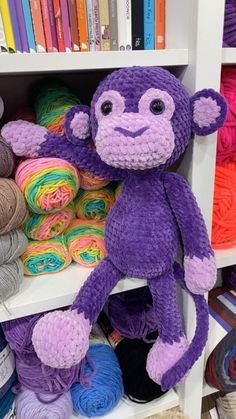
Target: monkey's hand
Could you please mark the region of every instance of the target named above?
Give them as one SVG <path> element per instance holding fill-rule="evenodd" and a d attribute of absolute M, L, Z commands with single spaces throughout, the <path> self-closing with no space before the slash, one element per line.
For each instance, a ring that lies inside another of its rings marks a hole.
<path fill-rule="evenodd" d="M 78 145 L 80 141 L 92 141 L 91 135 L 90 124 L 90 108 L 85 105 L 76 105 L 69 110 L 66 114 L 65 119 L 65 133 L 68 140 L 75 145 Z"/>
<path fill-rule="evenodd" d="M 210 255 L 209 257 L 197 258 L 199 257 L 193 256 L 194 257 L 185 256 L 184 260 L 185 278 L 186 285 L 189 290 L 194 294 L 203 294 L 208 291 L 214 286 L 216 279 L 216 275 L 217 271 L 216 267 L 216 263 L 214 255 Z"/>

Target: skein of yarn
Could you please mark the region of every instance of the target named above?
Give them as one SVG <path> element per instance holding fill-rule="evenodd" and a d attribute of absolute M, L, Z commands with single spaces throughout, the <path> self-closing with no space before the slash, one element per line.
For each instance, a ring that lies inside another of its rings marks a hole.
<path fill-rule="evenodd" d="M 44 403 L 40 402 L 33 391 L 27 389 L 23 389 L 18 395 L 16 401 L 16 413 L 17 419 L 70 419 L 72 412 L 72 403 L 71 396 L 69 391 L 62 395 L 56 400 L 54 402 L 50 402 L 50 396 L 44 395 L 45 401 L 49 401 L 48 403 Z"/>
<path fill-rule="evenodd" d="M 120 182 L 116 185 L 115 190 L 115 199 L 117 200 L 120 194 L 121 194 L 122 186 L 123 182 Z"/>
<path fill-rule="evenodd" d="M 112 410 L 118 403 L 123 395 L 124 390 L 123 387 L 122 376 L 118 361 L 114 352 L 108 345 L 100 344 L 90 345 L 88 352 L 88 355 L 96 366 L 96 371 L 91 380 L 91 388 L 84 388 L 80 383 L 76 383 L 72 386 L 71 391 L 73 406 L 75 413 L 90 417 L 103 416 Z M 85 365 L 85 373 L 91 373 L 91 368 L 87 362 Z"/>
<path fill-rule="evenodd" d="M 81 179 L 81 188 L 84 190 L 97 190 L 106 186 L 110 183 L 110 181 L 106 179 L 96 176 L 93 174 L 89 172 L 82 169 L 79 170 L 79 171 Z"/>
<path fill-rule="evenodd" d="M 64 160 L 56 158 L 39 158 L 37 159 L 27 159 L 20 164 L 17 169 L 15 178 L 17 184 L 23 193 L 28 205 L 32 212 L 43 214 L 57 211 L 65 207 L 74 199 L 79 188 L 79 183 L 78 172 L 71 164 Z"/>
<path fill-rule="evenodd" d="M 10 148 L 0 136 L 0 177 L 9 177 L 12 173 L 15 166 L 15 157 L 11 149 Z"/>
<path fill-rule="evenodd" d="M 66 241 L 69 251 L 70 255 L 74 261 L 84 266 L 93 267 L 97 265 L 106 255 L 104 240 L 104 225 L 105 225 L 103 221 L 83 220 L 73 220 L 69 227 L 64 233 Z"/>
<path fill-rule="evenodd" d="M 15 295 L 19 290 L 21 282 L 22 284 L 23 278 L 23 267 L 22 263 L 20 259 L 16 259 L 16 260 L 10 263 L 0 266 L 0 302 L 3 302 L 7 300 L 10 296 Z"/>
<path fill-rule="evenodd" d="M 114 202 L 114 194 L 112 188 L 106 187 L 95 191 L 91 190 L 89 191 L 79 190 L 75 200 L 75 206 L 76 214 L 79 219 L 86 219 L 101 220 L 105 219 L 111 208 Z"/>
<path fill-rule="evenodd" d="M 0 235 L 4 234 L 19 227 L 23 223 L 26 218 L 27 214 L 27 210 L 23 195 L 18 187 L 14 181 L 10 179 L 6 179 L 0 178 Z"/>
<path fill-rule="evenodd" d="M 27 237 L 31 239 L 38 240 L 48 240 L 52 238 L 61 234 L 69 225 L 74 217 L 74 208 L 73 204 L 69 204 L 68 206 L 61 210 L 55 213 L 45 214 L 38 214 L 30 213 L 22 227 Z"/>
<path fill-rule="evenodd" d="M 235 246 L 236 242 L 236 202 L 235 198 L 236 184 L 236 162 L 230 162 L 223 166 L 216 165 L 215 176 L 214 196 L 213 209 L 212 236 L 212 245 L 213 249 L 226 249 Z"/>
<path fill-rule="evenodd" d="M 236 47 L 236 33 L 235 29 L 236 25 L 236 5 L 235 0 L 226 0 L 225 7 L 224 24 L 223 45 L 225 47 Z"/>
<path fill-rule="evenodd" d="M 0 266 L 4 264 L 7 264 L 12 262 L 20 256 L 21 256 L 26 249 L 28 244 L 28 241 L 25 235 L 22 230 L 18 229 L 10 231 L 10 232 L 5 234 L 0 237 Z"/>
<path fill-rule="evenodd" d="M 24 271 L 25 275 L 29 276 L 40 275 L 48 273 L 54 273 L 62 270 L 66 268 L 71 262 L 71 257 L 66 246 L 65 242 L 63 237 L 57 236 L 52 239 L 43 241 L 32 241 L 30 240 L 26 251 L 22 254 L 21 259 L 23 263 Z"/>

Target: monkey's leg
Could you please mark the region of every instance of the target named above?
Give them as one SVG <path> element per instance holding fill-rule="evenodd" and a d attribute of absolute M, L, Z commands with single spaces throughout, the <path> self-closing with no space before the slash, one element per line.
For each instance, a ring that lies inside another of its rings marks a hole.
<path fill-rule="evenodd" d="M 112 263 L 108 258 L 105 258 L 90 275 L 80 290 L 70 310 L 64 311 L 58 310 L 47 314 L 39 320 L 34 328 L 32 339 L 33 344 L 36 352 L 41 361 L 45 364 L 55 368 L 68 368 L 79 363 L 85 357 L 89 344 L 89 336 L 91 329 L 104 305 L 110 293 L 119 280 L 124 276 Z"/>
<path fill-rule="evenodd" d="M 148 285 L 152 295 L 154 309 L 158 323 L 159 336 L 148 354 L 147 363 L 147 370 L 149 375 L 152 380 L 161 385 L 163 375 L 180 359 L 187 350 L 189 345 L 184 332 L 180 313 L 177 300 L 176 280 L 171 272 L 157 278 L 148 280 Z"/>

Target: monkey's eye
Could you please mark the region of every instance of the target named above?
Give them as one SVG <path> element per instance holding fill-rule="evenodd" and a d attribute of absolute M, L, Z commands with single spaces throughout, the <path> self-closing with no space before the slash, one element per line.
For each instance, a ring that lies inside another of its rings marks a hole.
<path fill-rule="evenodd" d="M 150 104 L 150 110 L 152 113 L 157 115 L 163 113 L 165 109 L 165 105 L 163 101 L 160 99 L 154 99 Z"/>
<path fill-rule="evenodd" d="M 106 101 L 102 103 L 101 106 L 101 111 L 104 116 L 105 116 L 111 113 L 112 111 L 113 106 L 111 101 Z"/>

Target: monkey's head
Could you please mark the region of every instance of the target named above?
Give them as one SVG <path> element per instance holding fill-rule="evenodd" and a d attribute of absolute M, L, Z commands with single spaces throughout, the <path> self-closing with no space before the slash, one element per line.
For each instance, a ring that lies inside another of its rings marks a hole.
<path fill-rule="evenodd" d="M 211 89 L 205 89 L 189 97 L 184 87 L 178 79 L 166 70 L 158 67 L 132 67 L 115 71 L 106 77 L 104 81 L 100 83 L 93 97 L 91 105 L 91 117 L 92 133 L 97 152 L 103 161 L 113 167 L 125 169 L 142 170 L 161 166 L 166 167 L 173 163 L 184 151 L 192 134 L 205 135 L 212 133 L 222 126 L 227 112 L 226 102 L 220 94 Z"/>

